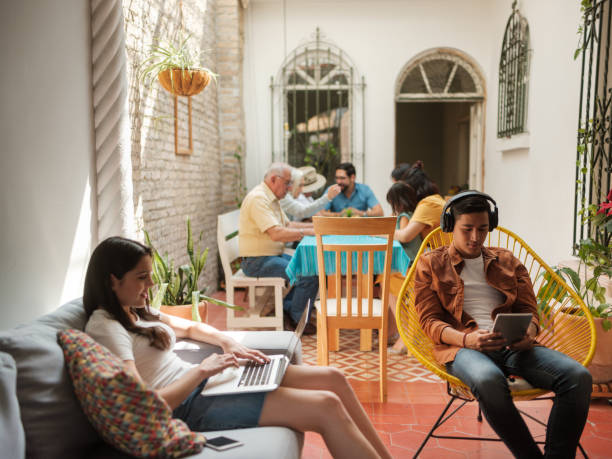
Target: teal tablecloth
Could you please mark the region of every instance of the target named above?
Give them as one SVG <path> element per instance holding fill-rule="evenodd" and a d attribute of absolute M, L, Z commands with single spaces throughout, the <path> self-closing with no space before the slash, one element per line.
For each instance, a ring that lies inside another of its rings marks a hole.
<path fill-rule="evenodd" d="M 316 238 L 312 236 L 305 236 L 298 245 L 294 254 L 286 269 L 287 274 L 292 285 L 299 276 L 309 276 L 318 275 L 316 248 Z M 384 269 L 385 239 L 380 237 L 366 236 L 351 236 L 332 235 L 323 237 L 324 243 L 343 244 L 365 244 L 380 243 L 382 250 L 374 252 L 374 274 L 381 274 Z M 398 241 L 394 241 L 391 270 L 405 275 L 410 264 L 410 259 Z M 324 251 L 325 270 L 329 275 L 335 273 L 335 253 Z M 352 253 L 352 267 L 354 273 L 357 268 L 357 252 Z M 367 271 L 368 255 L 366 252 L 363 259 L 363 271 Z M 342 273 L 346 275 L 346 257 L 343 253 L 342 262 Z"/>

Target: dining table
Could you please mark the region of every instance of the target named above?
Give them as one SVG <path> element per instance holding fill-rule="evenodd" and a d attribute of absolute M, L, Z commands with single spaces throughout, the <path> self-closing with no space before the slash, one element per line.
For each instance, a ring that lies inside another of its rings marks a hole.
<path fill-rule="evenodd" d="M 318 276 L 317 250 L 316 237 L 312 236 L 304 236 L 298 245 L 289 263 L 285 269 L 292 285 L 301 276 Z M 383 237 L 360 235 L 325 235 L 321 237 L 324 243 L 331 244 L 345 244 L 349 245 L 362 244 L 366 245 L 380 244 L 382 250 L 374 252 L 373 269 L 373 274 L 382 274 L 384 270 L 387 240 Z M 399 242 L 394 240 L 392 251 L 391 271 L 401 273 L 404 277 L 412 261 Z M 334 253 L 330 251 L 324 251 L 325 272 L 329 276 L 335 274 L 336 266 Z M 369 351 L 372 347 L 372 331 L 363 329 L 360 333 L 360 350 Z M 334 336 L 329 336 L 329 349 L 333 351 L 338 350 L 339 342 L 338 329 Z M 353 274 L 357 272 L 357 252 L 352 252 L 352 259 L 351 263 Z M 347 266 L 346 253 L 343 252 L 341 262 L 342 275 L 346 275 Z M 328 296 L 335 296 L 335 289 L 333 283 L 328 282 Z M 368 253 L 364 253 L 362 265 L 365 274 L 368 264 Z"/>
<path fill-rule="evenodd" d="M 315 236 L 304 236 L 296 248 L 290 262 L 286 268 L 286 272 L 292 285 L 301 276 L 318 276 L 318 270 L 316 240 Z M 386 239 L 382 237 L 358 235 L 327 235 L 323 237 L 323 243 L 336 244 L 381 244 L 381 251 L 374 252 L 374 274 L 381 274 L 384 270 Z M 399 242 L 395 240 L 393 242 L 391 272 L 399 272 L 405 276 L 410 265 L 411 260 Z M 333 252 L 324 251 L 325 270 L 328 275 L 335 273 L 335 256 Z M 357 266 L 357 252 L 352 252 L 352 259 L 353 271 Z M 341 262 L 342 274 L 346 274 L 346 260 L 344 255 Z M 363 261 L 364 273 L 368 262 L 368 254 L 365 252 Z"/>

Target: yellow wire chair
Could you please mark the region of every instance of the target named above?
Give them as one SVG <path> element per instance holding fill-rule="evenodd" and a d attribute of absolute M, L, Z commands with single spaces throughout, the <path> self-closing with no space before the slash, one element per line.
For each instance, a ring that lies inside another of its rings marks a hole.
<path fill-rule="evenodd" d="M 528 270 L 537 296 L 541 330 L 537 338 L 540 344 L 568 355 L 585 366 L 589 364 L 594 354 L 596 342 L 596 333 L 592 316 L 582 300 L 525 242 L 514 233 L 502 227 L 498 227 L 488 235 L 485 245 L 491 247 L 502 247 L 512 251 Z M 445 233 L 439 227 L 428 235 L 423 242 L 408 273 L 398 296 L 396 307 L 396 319 L 401 337 L 411 354 L 416 358 L 428 369 L 447 383 L 447 390 L 450 400 L 418 449 L 414 457 L 416 458 L 430 438 L 458 439 L 488 441 L 502 441 L 498 438 L 456 436 L 435 434 L 436 429 L 449 419 L 468 402 L 475 400 L 468 387 L 460 380 L 447 372 L 445 366 L 437 362 L 433 356 L 434 343 L 424 332 L 420 325 L 414 302 L 414 275 L 416 265 L 421 254 L 449 244 L 452 240 L 452 233 Z M 509 386 L 514 400 L 530 400 L 548 393 L 550 391 L 532 387 L 522 378 L 509 378 Z M 446 414 L 456 400 L 463 402 L 447 416 Z M 523 412 L 527 416 L 544 426 L 544 423 Z M 587 457 L 583 447 L 579 445 L 582 454 Z M 478 420 L 482 422 L 482 416 L 479 409 Z"/>

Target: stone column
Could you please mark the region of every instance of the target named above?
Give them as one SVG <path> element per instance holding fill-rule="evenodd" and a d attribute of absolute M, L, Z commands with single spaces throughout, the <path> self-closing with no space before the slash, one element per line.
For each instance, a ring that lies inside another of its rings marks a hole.
<path fill-rule="evenodd" d="M 108 1 L 91 0 L 93 91 L 96 179 L 98 232 L 97 237 L 99 242 L 109 236 L 120 235 L 133 238 L 135 234 L 129 114 L 128 107 L 124 25 L 121 1 L 117 0 Z"/>

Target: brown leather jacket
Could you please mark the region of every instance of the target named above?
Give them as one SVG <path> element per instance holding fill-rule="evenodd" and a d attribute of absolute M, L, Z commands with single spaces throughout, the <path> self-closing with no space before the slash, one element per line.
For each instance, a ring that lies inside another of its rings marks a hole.
<path fill-rule="evenodd" d="M 421 255 L 415 269 L 415 304 L 423 330 L 435 343 L 434 356 L 442 364 L 452 361 L 460 347 L 441 343 L 442 329 L 450 326 L 459 331 L 468 330 L 472 331 L 478 329 L 475 320 L 468 314 L 463 311 L 464 285 L 460 275 L 464 265 L 463 259 L 452 244 Z M 492 319 L 499 313 L 533 313 L 533 322 L 539 331 L 537 305 L 531 281 L 528 272 L 521 262 L 508 250 L 501 248 L 482 248 L 484 267 L 487 283 L 502 293 L 505 299 L 503 303 L 492 310 Z"/>

